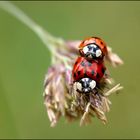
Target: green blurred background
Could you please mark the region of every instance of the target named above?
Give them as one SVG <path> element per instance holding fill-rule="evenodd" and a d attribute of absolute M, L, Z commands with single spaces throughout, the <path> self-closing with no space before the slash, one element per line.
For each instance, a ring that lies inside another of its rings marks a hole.
<path fill-rule="evenodd" d="M 116 68 L 109 67 L 112 76 L 116 81 L 124 86 L 124 90 L 118 95 L 114 94 L 110 98 L 112 102 L 111 111 L 107 115 L 109 123 L 105 127 L 97 118 L 93 118 L 93 123 L 85 127 L 79 127 L 79 121 L 72 123 L 67 123 L 63 117 L 55 128 L 51 128 L 43 101 L 43 86 L 44 76 L 50 64 L 50 54 L 38 37 L 26 26 L 15 18 L 4 11 L 0 9 L 0 138 L 140 138 L 140 75 L 139 77 L 140 68 L 140 2 L 134 2 L 130 1 L 126 2 L 116 1 L 98 1 L 100 2 L 94 1 L 87 2 L 83 1 L 71 2 L 70 1 L 64 2 L 49 1 L 39 2 L 22 2 L 12 2 L 23 10 L 28 15 L 52 34 L 65 39 L 74 39 L 72 40 L 82 39 L 88 36 L 98 36 L 104 39 L 108 45 L 112 47 L 114 52 L 118 53 L 120 57 L 124 60 L 125 64 L 115 69 Z"/>

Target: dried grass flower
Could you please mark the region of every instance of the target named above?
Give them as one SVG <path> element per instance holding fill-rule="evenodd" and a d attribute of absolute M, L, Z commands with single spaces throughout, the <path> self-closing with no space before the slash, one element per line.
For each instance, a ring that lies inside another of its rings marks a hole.
<path fill-rule="evenodd" d="M 109 106 L 111 103 L 108 97 L 110 94 L 122 89 L 122 86 L 119 84 L 113 87 L 113 79 L 110 77 L 102 79 L 102 81 L 98 90 L 98 93 L 96 90 L 95 94 L 89 94 L 87 95 L 77 92 L 75 85 L 72 82 L 71 76 L 72 74 L 72 69 L 74 62 L 78 55 L 78 46 L 81 41 L 63 41 L 63 46 L 58 48 L 56 52 L 57 53 L 55 58 L 53 58 L 54 62 L 55 62 L 48 71 L 44 83 L 44 103 L 47 109 L 48 114 L 51 124 L 51 126 L 55 126 L 55 125 L 58 121 L 60 117 L 60 116 L 64 116 L 69 121 L 80 119 L 80 125 L 87 124 L 91 122 L 93 116 L 97 116 L 104 124 L 108 121 L 105 115 L 106 112 L 109 112 Z M 108 48 L 109 52 L 107 58 L 106 56 L 106 60 L 110 62 L 113 66 L 117 66 L 123 64 L 123 62 L 118 55 L 113 53 L 111 49 L 112 48 Z M 60 58 L 56 58 L 57 56 L 61 56 Z"/>

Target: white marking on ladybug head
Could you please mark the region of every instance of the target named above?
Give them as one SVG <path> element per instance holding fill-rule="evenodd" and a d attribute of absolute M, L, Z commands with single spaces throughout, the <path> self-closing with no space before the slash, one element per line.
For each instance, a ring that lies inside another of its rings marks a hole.
<path fill-rule="evenodd" d="M 89 81 L 89 78 L 82 78 L 86 80 L 84 81 Z"/>
<path fill-rule="evenodd" d="M 90 83 L 90 88 L 93 89 L 96 87 L 96 83 L 93 79 Z"/>
<path fill-rule="evenodd" d="M 95 48 L 97 48 L 97 45 L 93 44 L 91 45 Z"/>
<path fill-rule="evenodd" d="M 100 49 L 96 50 L 96 57 L 100 57 L 102 53 Z"/>
<path fill-rule="evenodd" d="M 89 46 L 94 47 L 96 45 L 93 44 L 89 44 Z"/>
<path fill-rule="evenodd" d="M 80 82 L 76 82 L 78 83 L 76 85 L 78 90 L 81 91 L 82 91 L 82 86 Z"/>
<path fill-rule="evenodd" d="M 84 54 L 86 54 L 89 50 L 87 46 L 86 45 L 83 49 Z"/>
<path fill-rule="evenodd" d="M 89 90 L 86 88 L 85 87 L 84 92 L 87 92 Z"/>

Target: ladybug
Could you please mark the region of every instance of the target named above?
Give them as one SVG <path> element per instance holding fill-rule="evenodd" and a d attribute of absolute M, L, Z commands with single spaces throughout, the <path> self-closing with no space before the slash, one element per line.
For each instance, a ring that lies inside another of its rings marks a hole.
<path fill-rule="evenodd" d="M 87 38 L 81 42 L 81 44 L 79 46 L 79 51 L 81 55 L 82 56 L 86 57 L 90 59 L 97 59 L 95 60 L 100 59 L 102 60 L 103 59 L 106 54 L 107 56 L 107 46 L 106 44 L 101 38 L 97 37 L 91 37 Z"/>
<path fill-rule="evenodd" d="M 78 92 L 84 93 L 88 93 L 92 91 L 100 81 L 103 78 L 106 68 L 102 62 L 100 61 L 98 62 L 94 60 L 89 60 L 84 57 L 78 57 L 73 67 L 72 74 L 74 84 L 75 82 L 76 84 L 76 88 Z"/>

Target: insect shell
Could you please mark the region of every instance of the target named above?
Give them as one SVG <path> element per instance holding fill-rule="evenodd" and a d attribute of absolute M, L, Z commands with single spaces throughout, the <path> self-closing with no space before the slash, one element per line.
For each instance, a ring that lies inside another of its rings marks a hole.
<path fill-rule="evenodd" d="M 94 60 L 90 60 L 90 61 L 88 60 L 84 57 L 78 57 L 74 65 L 72 73 L 73 77 L 73 81 L 75 85 L 76 84 L 77 91 L 83 93 L 89 93 L 93 91 L 95 89 L 97 85 L 103 77 L 106 69 L 104 65 L 101 60 L 98 62 Z"/>
<path fill-rule="evenodd" d="M 87 39 L 83 40 L 79 46 L 79 51 L 81 55 L 82 56 L 87 57 L 89 59 L 103 59 L 106 54 L 107 56 L 107 48 L 106 44 L 101 38 L 95 37 L 91 37 L 89 38 L 85 38 Z"/>

